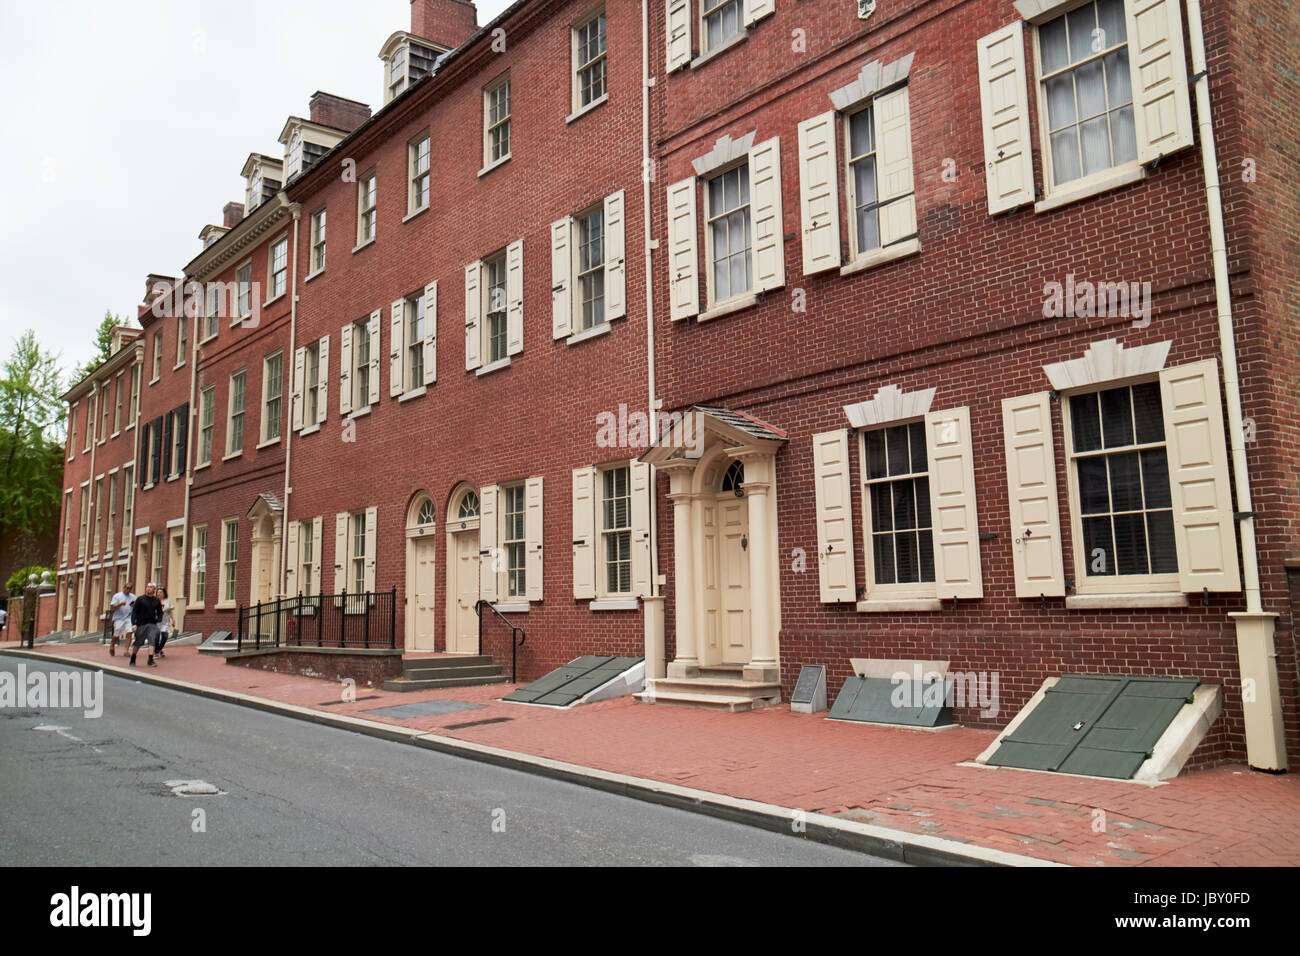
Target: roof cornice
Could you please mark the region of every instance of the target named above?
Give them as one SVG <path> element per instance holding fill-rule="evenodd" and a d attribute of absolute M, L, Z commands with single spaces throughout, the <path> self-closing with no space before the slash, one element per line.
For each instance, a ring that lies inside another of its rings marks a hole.
<path fill-rule="evenodd" d="M 290 219 L 290 203 L 282 190 L 277 196 L 277 202 L 264 202 L 184 267 L 187 278 L 200 282 L 205 281 L 224 268 L 271 232 Z"/>

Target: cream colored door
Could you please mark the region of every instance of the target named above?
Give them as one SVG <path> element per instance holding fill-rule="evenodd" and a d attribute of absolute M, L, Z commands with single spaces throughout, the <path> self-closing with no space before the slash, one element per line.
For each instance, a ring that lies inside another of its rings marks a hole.
<path fill-rule="evenodd" d="M 748 500 L 728 495 L 719 498 L 717 509 L 719 574 L 719 618 L 722 662 L 728 664 L 747 664 L 751 658 L 750 621 L 750 593 L 748 521 Z"/>
<path fill-rule="evenodd" d="M 184 602 L 181 597 L 186 567 L 184 548 L 184 534 L 179 532 L 172 536 L 168 565 L 167 583 L 166 587 L 168 595 L 174 606 L 172 618 L 173 632 L 178 634 L 183 630 L 184 617 L 183 608 Z"/>
<path fill-rule="evenodd" d="M 412 636 L 414 649 L 431 651 L 436 649 L 436 629 L 435 608 L 436 587 L 435 570 L 436 538 L 430 535 L 412 540 L 412 560 L 414 564 L 410 605 L 412 616 Z"/>
<path fill-rule="evenodd" d="M 98 572 L 92 572 L 87 595 L 87 605 L 86 632 L 100 630 L 103 626 L 103 613 L 108 610 L 107 606 L 103 607 L 96 607 L 100 588 L 99 584 L 100 576 Z"/>
<path fill-rule="evenodd" d="M 477 532 L 464 532 L 453 536 L 455 541 L 454 584 L 455 609 L 452 617 L 453 629 L 448 635 L 448 653 L 476 653 L 478 648 L 478 617 L 474 608 L 479 598 L 479 537 Z"/>

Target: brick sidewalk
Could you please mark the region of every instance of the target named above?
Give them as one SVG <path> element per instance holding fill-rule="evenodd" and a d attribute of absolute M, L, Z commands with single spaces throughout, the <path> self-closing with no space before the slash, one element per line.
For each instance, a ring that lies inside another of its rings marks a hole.
<path fill-rule="evenodd" d="M 1160 787 L 1020 771 L 958 766 L 980 754 L 996 735 L 991 731 L 960 728 L 938 733 L 850 724 L 790 713 L 786 706 L 745 714 L 727 714 L 619 699 L 562 711 L 502 703 L 510 684 L 402 694 L 358 686 L 354 703 L 344 703 L 338 683 L 232 666 L 189 648 L 176 648 L 150 673 L 337 714 L 346 714 L 491 746 L 616 772 L 1074 865 L 1300 865 L 1300 777 L 1254 773 L 1239 764 L 1190 773 Z M 459 701 L 479 707 L 449 714 L 404 719 L 372 713 L 377 709 L 434 700 Z M 126 666 L 98 644 L 37 647 L 47 653 Z M 1094 832 L 1097 811 L 1104 811 L 1104 832 Z"/>

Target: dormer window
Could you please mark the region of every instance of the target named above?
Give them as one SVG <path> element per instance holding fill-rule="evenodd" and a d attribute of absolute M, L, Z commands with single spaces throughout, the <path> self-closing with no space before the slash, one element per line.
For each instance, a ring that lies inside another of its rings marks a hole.
<path fill-rule="evenodd" d="M 263 178 L 259 168 L 249 180 L 247 188 L 246 199 L 246 209 L 250 212 L 261 203 L 263 187 Z"/>
<path fill-rule="evenodd" d="M 433 72 L 440 55 L 446 51 L 442 48 L 407 33 L 400 32 L 391 36 L 379 54 L 386 68 L 385 89 L 385 103 L 390 102 L 412 85 Z"/>
<path fill-rule="evenodd" d="M 407 84 L 407 63 L 408 59 L 406 47 L 401 46 L 394 53 L 389 65 L 388 100 L 393 99 L 404 90 Z"/>
<path fill-rule="evenodd" d="M 251 154 L 245 164 L 242 172 L 247 182 L 245 211 L 246 215 L 262 204 L 276 195 L 281 188 L 284 174 L 282 161 L 262 154 Z"/>
<path fill-rule="evenodd" d="M 286 178 L 290 178 L 302 171 L 303 145 L 301 129 L 296 129 L 291 136 L 286 161 Z"/>

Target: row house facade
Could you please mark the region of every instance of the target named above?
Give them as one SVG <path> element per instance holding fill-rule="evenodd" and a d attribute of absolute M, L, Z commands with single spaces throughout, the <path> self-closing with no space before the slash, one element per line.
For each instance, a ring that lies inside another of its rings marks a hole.
<path fill-rule="evenodd" d="M 245 204 L 208 229 L 184 280 L 204 290 L 194 316 L 149 322 L 119 364 L 167 368 L 143 385 L 135 526 L 114 560 L 180 588 L 188 630 L 234 630 L 238 608 L 278 599 L 394 591 L 397 641 L 408 650 L 477 654 L 482 600 L 528 630 L 518 673 L 529 680 L 581 654 L 645 656 L 654 700 L 709 703 L 730 695 L 762 704 L 789 697 L 801 664 L 826 664 L 833 689 L 853 673 L 851 659 L 930 661 L 1000 677 L 1000 713 L 958 709 L 963 723 L 1000 727 L 1054 674 L 1117 673 L 1195 677 L 1223 688 L 1223 710 L 1198 754 L 1282 770 L 1300 746 L 1293 609 L 1300 546 L 1292 452 L 1296 439 L 1295 196 L 1282 132 L 1296 124 L 1281 3 L 1257 36 L 1229 10 L 1174 0 L 877 3 L 854 0 L 648 0 L 643 4 L 524 0 L 481 29 L 463 0 L 415 0 L 411 25 L 384 43 L 381 110 L 317 93 L 309 119 L 290 118 L 280 137 L 284 157 L 249 156 Z M 63 521 L 78 534 L 102 469 L 71 447 Z M 94 615 L 104 583 L 81 553 L 60 572 L 79 626 Z M 485 617 L 482 652 L 509 658 L 512 632 Z M 119 373 L 113 362 L 68 394 L 75 411 Z"/>

